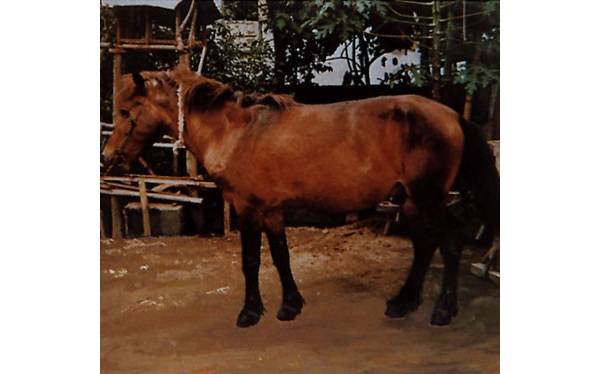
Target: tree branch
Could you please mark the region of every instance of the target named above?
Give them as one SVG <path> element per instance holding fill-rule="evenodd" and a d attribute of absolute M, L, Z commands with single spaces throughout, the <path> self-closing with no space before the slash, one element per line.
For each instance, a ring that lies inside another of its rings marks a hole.
<path fill-rule="evenodd" d="M 426 2 L 428 3 L 422 2 L 411 1 L 405 0 L 407 1 L 401 0 L 403 1 L 399 1 L 399 3 L 403 4 L 416 5 L 431 6 L 435 3 L 433 1 L 431 2 Z"/>
<path fill-rule="evenodd" d="M 408 15 L 401 13 L 397 11 L 390 5 L 387 7 L 396 15 L 402 17 L 414 19 L 417 18 L 421 18 L 433 20 L 433 17 L 426 16 L 422 16 Z"/>
<path fill-rule="evenodd" d="M 440 4 L 439 7 L 441 9 L 451 6 L 460 1 L 464 1 L 462 0 L 454 0 L 456 1 L 447 2 Z"/>
<path fill-rule="evenodd" d="M 368 31 L 363 31 L 363 33 L 371 36 L 380 37 L 392 38 L 403 39 L 407 39 L 411 41 L 418 41 L 407 35 L 400 35 L 386 34 L 376 33 Z M 419 36 L 418 39 L 431 39 L 434 37 L 430 36 Z"/>
<path fill-rule="evenodd" d="M 472 13 L 459 16 L 442 19 L 439 21 L 444 22 L 455 20 L 462 19 L 463 19 L 467 17 L 476 16 L 480 15 L 489 14 L 485 12 L 475 12 L 477 13 Z"/>
<path fill-rule="evenodd" d="M 403 20 L 395 19 L 391 17 L 383 17 L 386 19 L 393 22 L 415 26 L 428 27 L 433 27 L 433 24 L 423 23 L 418 22 L 414 21 L 407 21 Z"/>

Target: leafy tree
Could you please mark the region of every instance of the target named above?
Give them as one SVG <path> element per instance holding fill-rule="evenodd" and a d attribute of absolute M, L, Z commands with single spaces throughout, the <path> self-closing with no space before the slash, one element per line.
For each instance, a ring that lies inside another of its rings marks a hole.
<path fill-rule="evenodd" d="M 209 26 L 209 38 L 210 42 L 207 55 L 206 65 L 203 69 L 203 74 L 217 80 L 230 84 L 236 88 L 248 92 L 265 92 L 272 89 L 274 85 L 274 73 L 273 69 L 274 53 L 270 42 L 261 37 L 251 39 L 245 38 L 242 32 L 235 30 L 233 22 L 244 15 L 250 19 L 257 19 L 256 13 L 257 9 L 249 8 L 245 2 L 230 2 L 224 10 L 222 19 Z M 199 61 L 199 56 L 192 56 L 192 66 Z"/>
<path fill-rule="evenodd" d="M 417 84 L 432 84 L 434 89 L 434 97 L 439 98 L 439 88 L 445 84 L 454 83 L 463 85 L 467 94 L 472 95 L 478 88 L 485 88 L 491 83 L 499 81 L 499 1 L 476 2 L 472 1 L 443 1 L 435 0 L 428 3 L 419 3 L 408 1 L 393 1 L 388 4 L 389 12 L 380 31 L 392 38 L 396 37 L 411 41 L 414 48 L 418 48 L 422 54 L 421 65 L 402 66 L 397 73 L 389 76 L 387 83 L 406 82 Z"/>
<path fill-rule="evenodd" d="M 347 59 L 349 71 L 347 84 L 370 84 L 369 67 L 384 52 L 406 49 L 419 50 L 423 58 L 419 65 L 404 65 L 396 72 L 387 76 L 383 83 L 392 85 L 400 83 L 422 86 L 433 86 L 433 97 L 439 100 L 441 87 L 448 84 L 461 84 L 469 96 L 477 90 L 499 82 L 499 1 L 448 1 L 432 0 L 428 2 L 392 0 L 388 1 L 332 0 L 319 0 L 311 2 L 291 1 L 267 1 L 270 17 L 269 24 L 274 33 L 276 74 L 279 85 L 304 83 L 309 85 L 316 72 L 327 71 L 326 59 L 342 43 L 346 49 L 341 58 Z"/>
<path fill-rule="evenodd" d="M 335 1 L 317 0 L 312 2 L 294 1 L 267 1 L 269 16 L 269 26 L 274 35 L 275 53 L 275 67 L 279 87 L 287 85 L 310 84 L 316 73 L 332 70 L 326 63 L 326 59 L 343 43 L 345 52 L 342 57 L 348 64 L 351 79 L 356 83 L 369 84 L 369 66 L 380 53 L 379 46 L 373 38 L 363 32 L 370 24 L 373 13 L 386 13 L 384 1 L 365 1 L 355 0 Z"/>

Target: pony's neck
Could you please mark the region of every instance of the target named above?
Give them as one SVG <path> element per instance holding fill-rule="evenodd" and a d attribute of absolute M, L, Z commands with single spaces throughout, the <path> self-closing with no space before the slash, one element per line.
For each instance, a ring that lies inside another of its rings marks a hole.
<path fill-rule="evenodd" d="M 200 161 L 211 176 L 217 176 L 225 172 L 238 143 L 238 142 L 244 131 L 244 125 L 238 121 L 232 120 L 232 115 L 235 115 L 235 108 L 230 107 L 225 109 L 208 112 L 191 113 L 186 116 L 185 121 L 184 140 L 186 145 L 192 152 L 196 158 Z"/>

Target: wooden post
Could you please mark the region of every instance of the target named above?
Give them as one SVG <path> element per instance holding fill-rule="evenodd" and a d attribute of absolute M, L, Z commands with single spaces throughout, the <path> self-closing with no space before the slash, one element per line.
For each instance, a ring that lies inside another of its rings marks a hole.
<path fill-rule="evenodd" d="M 101 239 L 105 239 L 106 238 L 103 221 L 103 213 L 101 209 L 100 211 L 100 235 Z"/>
<path fill-rule="evenodd" d="M 173 153 L 173 175 L 175 176 L 179 176 L 179 150 L 174 148 Z"/>
<path fill-rule="evenodd" d="M 351 213 L 347 213 L 345 217 L 345 221 L 347 224 L 357 222 L 359 218 L 359 216 L 358 212 L 353 212 Z"/>
<path fill-rule="evenodd" d="M 197 177 L 198 173 L 197 163 L 196 159 L 192 153 L 187 149 L 186 150 L 186 168 L 187 174 L 191 177 Z"/>
<path fill-rule="evenodd" d="M 115 196 L 111 196 L 110 201 L 111 199 L 111 206 L 112 228 L 112 238 L 121 238 L 122 236 L 121 230 L 122 226 L 121 212 L 119 199 Z"/>
<path fill-rule="evenodd" d="M 145 180 L 142 178 L 138 178 L 138 185 L 142 212 L 143 232 L 143 236 L 151 236 L 150 213 L 147 193 Z"/>
<path fill-rule="evenodd" d="M 122 74 L 122 50 L 113 49 L 109 52 L 113 52 L 113 122 L 114 124 L 118 109 L 115 104 L 115 99 L 117 95 Z"/>
<path fill-rule="evenodd" d="M 190 57 L 189 53 L 186 49 L 183 42 L 183 28 L 181 27 L 182 19 L 180 12 L 176 12 L 176 18 L 175 33 L 177 44 L 177 52 L 179 60 L 178 64 L 185 67 L 189 69 L 190 65 Z"/>
<path fill-rule="evenodd" d="M 231 231 L 231 215 L 230 217 L 231 211 L 230 204 L 225 201 L 224 202 L 224 233 L 226 234 Z"/>

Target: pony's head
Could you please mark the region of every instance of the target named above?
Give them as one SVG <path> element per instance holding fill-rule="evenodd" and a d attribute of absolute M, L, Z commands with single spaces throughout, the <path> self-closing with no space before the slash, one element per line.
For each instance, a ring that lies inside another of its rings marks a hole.
<path fill-rule="evenodd" d="M 177 122 L 178 110 L 176 89 L 178 85 L 164 72 L 144 72 L 124 75 L 120 83 L 120 88 L 115 98 L 115 106 L 114 131 L 106 143 L 102 153 L 103 162 L 109 173 L 126 173 L 139 158 L 141 154 L 164 135 L 177 136 Z"/>

